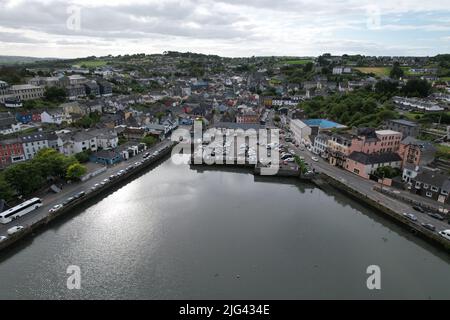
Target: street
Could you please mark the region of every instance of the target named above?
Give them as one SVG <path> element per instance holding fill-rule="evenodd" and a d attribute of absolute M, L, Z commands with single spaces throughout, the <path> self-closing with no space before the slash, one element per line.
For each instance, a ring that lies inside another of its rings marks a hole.
<path fill-rule="evenodd" d="M 447 222 L 447 220 L 441 221 L 429 216 L 425 213 L 421 213 L 416 211 L 408 204 L 373 190 L 374 185 L 380 185 L 374 181 L 364 179 L 350 172 L 331 165 L 325 160 L 309 151 L 305 148 L 303 152 L 292 143 L 287 143 L 283 141 L 284 144 L 295 151 L 297 155 L 304 157 L 306 162 L 310 165 L 311 169 L 324 173 L 362 193 L 368 197 L 378 202 L 383 204 L 396 212 L 403 213 L 413 213 L 417 218 L 416 224 L 420 225 L 424 223 L 430 224 L 436 226 L 436 233 L 443 230 L 450 229 L 450 226 Z M 318 158 L 318 162 L 312 161 L 313 156 Z M 388 187 L 382 187 L 387 189 Z"/>
<path fill-rule="evenodd" d="M 54 205 L 62 203 L 65 199 L 82 191 L 88 191 L 94 185 L 124 169 L 131 164 L 142 160 L 144 152 L 143 152 L 138 155 L 125 161 L 123 161 L 113 166 L 108 167 L 106 171 L 84 182 L 66 185 L 64 187 L 60 193 L 50 193 L 46 196 L 41 198 L 43 202 L 43 206 L 7 224 L 0 224 L 0 236 L 7 236 L 7 230 L 15 226 L 23 226 L 25 227 L 30 226 L 49 214 L 48 210 L 54 206 Z M 171 141 L 167 139 L 148 149 L 146 152 L 152 153 L 169 145 Z"/>

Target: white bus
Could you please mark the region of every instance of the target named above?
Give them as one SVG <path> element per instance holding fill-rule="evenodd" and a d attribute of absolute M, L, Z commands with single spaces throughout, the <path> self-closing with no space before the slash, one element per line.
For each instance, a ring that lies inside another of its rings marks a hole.
<path fill-rule="evenodd" d="M 19 205 L 0 213 L 0 223 L 5 224 L 6 224 L 32 211 L 37 209 L 42 206 L 42 200 L 39 198 L 34 198 L 27 201 L 26 201 Z"/>

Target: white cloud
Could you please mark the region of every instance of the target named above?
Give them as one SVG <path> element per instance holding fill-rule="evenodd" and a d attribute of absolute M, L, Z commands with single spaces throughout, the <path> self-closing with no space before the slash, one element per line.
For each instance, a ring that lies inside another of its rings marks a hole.
<path fill-rule="evenodd" d="M 66 57 L 86 55 L 118 54 L 144 52 L 149 53 L 167 50 L 193 51 L 232 56 L 265 55 L 315 55 L 325 52 L 351 52 L 366 54 L 382 53 L 382 49 L 388 54 L 424 54 L 427 48 L 412 46 L 399 36 L 397 47 L 375 37 L 371 38 L 373 32 L 383 31 L 404 32 L 419 30 L 432 33 L 449 31 L 449 0 L 434 1 L 412 0 L 377 0 L 375 10 L 368 11 L 381 13 L 381 28 L 375 31 L 367 30 L 368 8 L 374 9 L 373 1 L 349 0 L 323 1 L 311 0 L 216 0 L 73 0 L 69 2 L 61 0 L 0 0 L 0 49 L 3 54 L 28 55 L 30 51 L 39 56 L 49 56 L 51 52 Z M 78 5 L 81 9 L 81 29 L 77 31 L 69 30 L 66 26 L 68 5 Z M 428 49 L 440 51 L 448 49 L 447 39 L 441 36 L 434 36 L 437 45 Z M 423 14 L 428 20 L 420 24 L 403 20 L 410 14 Z M 367 32 L 367 39 L 362 40 L 354 35 L 362 31 Z M 431 13 L 441 14 L 436 19 Z M 389 15 L 391 20 L 383 21 Z"/>

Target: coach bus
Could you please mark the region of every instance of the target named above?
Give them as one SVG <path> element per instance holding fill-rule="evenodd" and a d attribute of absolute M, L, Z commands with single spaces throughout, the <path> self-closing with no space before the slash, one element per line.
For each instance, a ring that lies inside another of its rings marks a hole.
<path fill-rule="evenodd" d="M 42 200 L 39 198 L 33 198 L 18 205 L 12 208 L 0 213 L 0 223 L 5 224 L 6 224 L 32 211 L 37 209 L 42 206 Z"/>

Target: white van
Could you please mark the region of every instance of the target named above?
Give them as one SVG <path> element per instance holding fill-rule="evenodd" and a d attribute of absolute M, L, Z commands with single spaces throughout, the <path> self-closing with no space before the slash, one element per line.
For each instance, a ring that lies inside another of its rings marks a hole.
<path fill-rule="evenodd" d="M 443 230 L 445 231 L 440 231 L 439 234 L 443 237 L 448 240 L 450 240 L 450 230 Z"/>
<path fill-rule="evenodd" d="M 12 235 L 20 231 L 25 227 L 22 226 L 17 226 L 13 227 L 7 230 L 8 235 Z"/>

